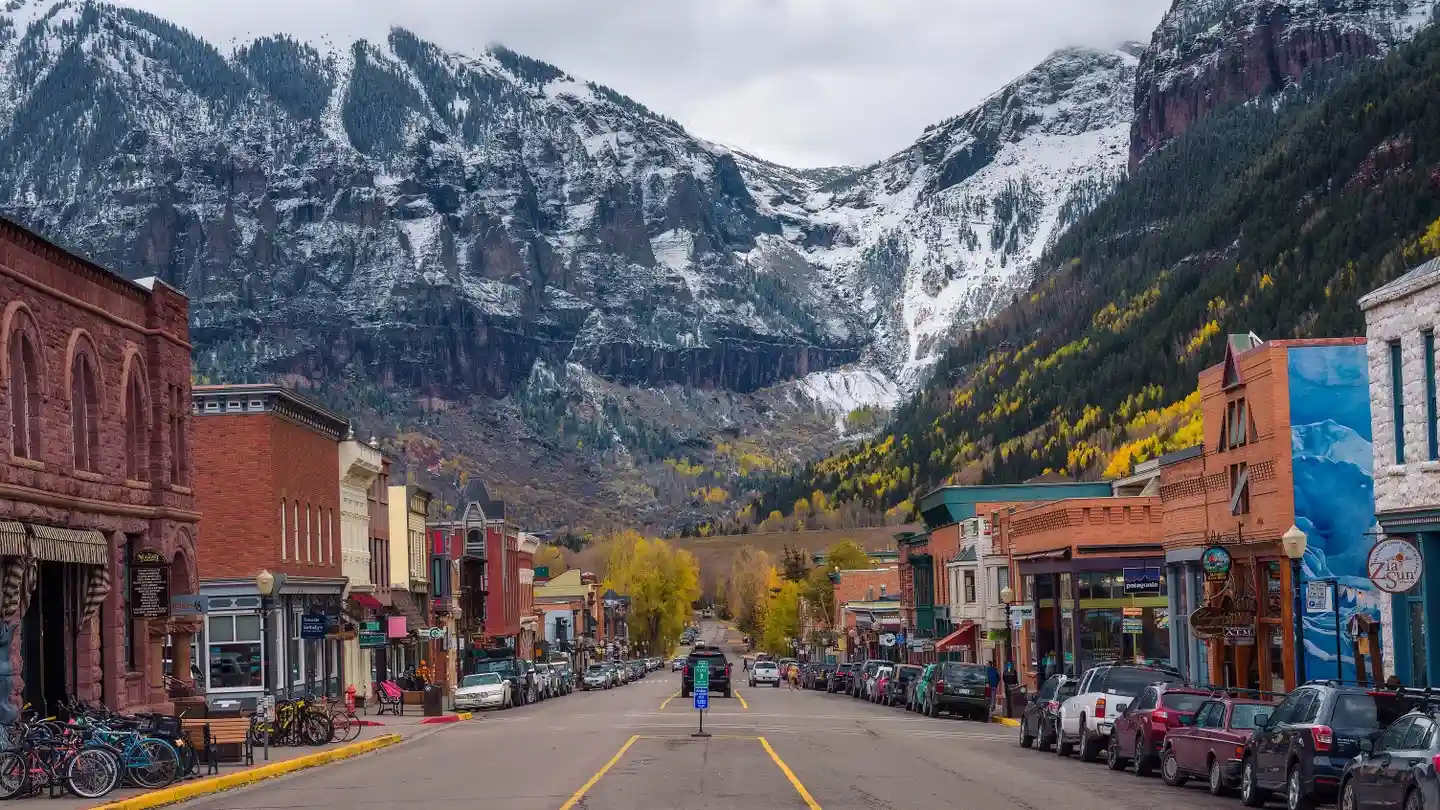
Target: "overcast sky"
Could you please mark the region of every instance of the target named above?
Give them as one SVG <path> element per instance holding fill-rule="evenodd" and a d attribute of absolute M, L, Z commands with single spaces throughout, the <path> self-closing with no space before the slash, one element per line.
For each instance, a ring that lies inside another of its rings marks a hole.
<path fill-rule="evenodd" d="M 447 48 L 473 54 L 496 42 L 556 65 L 575 76 L 605 84 L 682 123 L 693 133 L 792 166 L 862 164 L 881 159 L 913 142 L 926 125 L 964 111 L 1057 49 L 1069 45 L 1110 46 L 1128 39 L 1146 41 L 1171 0 L 406 0 L 244 0 L 117 0 L 154 12 L 198 33 L 228 52 L 232 44 L 282 30 L 304 40 L 382 38 L 391 25 L 401 25 Z"/>

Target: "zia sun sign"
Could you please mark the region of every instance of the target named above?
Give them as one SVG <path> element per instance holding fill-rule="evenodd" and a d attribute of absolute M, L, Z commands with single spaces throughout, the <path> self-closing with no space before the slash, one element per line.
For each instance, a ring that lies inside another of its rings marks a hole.
<path fill-rule="evenodd" d="M 1378 542 L 1371 550 L 1367 560 L 1368 578 L 1382 591 L 1393 594 L 1407 592 L 1418 583 L 1423 572 L 1423 560 L 1417 547 L 1406 539 L 1391 537 Z"/>

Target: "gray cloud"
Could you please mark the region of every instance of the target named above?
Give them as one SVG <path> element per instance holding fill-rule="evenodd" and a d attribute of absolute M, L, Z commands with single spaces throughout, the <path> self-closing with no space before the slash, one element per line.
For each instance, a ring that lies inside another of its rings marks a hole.
<path fill-rule="evenodd" d="M 869 163 L 907 146 L 926 125 L 966 110 L 1056 49 L 1069 45 L 1109 46 L 1127 39 L 1147 40 L 1170 0 L 408 0 L 250 0 L 244 3 L 214 3 L 207 0 L 118 0 L 181 24 L 223 47 L 281 30 L 304 40 L 344 42 L 358 36 L 381 39 L 391 25 L 401 25 L 449 49 L 475 54 L 494 42 L 554 64 L 576 76 L 606 84 L 675 119 L 701 137 L 741 148 L 773 161 L 798 166 Z"/>

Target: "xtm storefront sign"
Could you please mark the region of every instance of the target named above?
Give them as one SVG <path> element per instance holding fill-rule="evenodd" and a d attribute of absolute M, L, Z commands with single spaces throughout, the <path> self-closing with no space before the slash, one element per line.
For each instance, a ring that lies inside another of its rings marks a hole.
<path fill-rule="evenodd" d="M 1224 548 L 1218 545 L 1209 547 L 1204 551 L 1201 557 L 1201 566 L 1207 582 L 1226 582 L 1229 578 L 1232 566 L 1232 559 L 1230 553 Z"/>
<path fill-rule="evenodd" d="M 1392 594 L 1403 593 L 1412 589 L 1420 580 L 1423 570 L 1423 561 L 1419 550 L 1407 540 L 1396 537 L 1389 537 L 1376 544 L 1371 550 L 1367 559 L 1368 578 L 1381 590 Z"/>

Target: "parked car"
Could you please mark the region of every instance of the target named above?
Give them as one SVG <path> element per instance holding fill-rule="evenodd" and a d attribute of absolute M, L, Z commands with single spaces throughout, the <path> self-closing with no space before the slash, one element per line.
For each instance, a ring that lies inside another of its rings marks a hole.
<path fill-rule="evenodd" d="M 867 684 L 865 697 L 869 702 L 878 703 L 883 695 L 887 683 L 894 673 L 894 666 L 887 664 L 879 668 Z"/>
<path fill-rule="evenodd" d="M 686 665 L 682 672 L 682 680 L 681 697 L 689 697 L 693 692 L 693 677 L 695 664 L 702 660 L 709 664 L 709 693 L 720 694 L 727 698 L 732 697 L 730 664 L 723 652 L 716 648 L 701 647 L 693 650 L 687 658 Z"/>
<path fill-rule="evenodd" d="M 781 681 L 779 670 L 777 665 L 771 662 L 757 662 L 754 667 L 750 670 L 749 685 L 755 687 L 762 685 L 768 685 L 778 688 Z"/>
<path fill-rule="evenodd" d="M 1209 698 L 1210 692 L 1187 688 L 1176 688 L 1162 682 L 1146 687 L 1115 721 L 1107 748 L 1106 765 L 1112 770 L 1123 770 L 1133 761 L 1136 776 L 1148 776 L 1160 762 L 1160 753 L 1169 730 L 1180 728 L 1193 720 L 1195 710 Z"/>
<path fill-rule="evenodd" d="M 826 687 L 827 693 L 847 693 L 850 687 L 850 683 L 853 678 L 855 665 L 851 663 L 839 663 L 835 668 Z"/>
<path fill-rule="evenodd" d="M 1238 786 L 1245 750 L 1250 737 L 1269 717 L 1276 707 L 1275 703 L 1267 700 L 1220 697 L 1211 699 L 1197 708 L 1192 719 L 1181 727 L 1168 730 L 1161 754 L 1161 774 L 1166 783 L 1176 787 L 1184 785 L 1189 778 L 1205 778 L 1210 793 L 1219 797 Z"/>
<path fill-rule="evenodd" d="M 1056 752 L 1061 756 L 1069 756 L 1078 745 L 1080 761 L 1094 762 L 1107 744 L 1114 721 L 1146 686 L 1158 682 L 1177 685 L 1184 680 L 1177 670 L 1165 667 L 1108 663 L 1090 667 L 1082 676 L 1076 694 L 1061 704 Z"/>
<path fill-rule="evenodd" d="M 581 681 L 582 689 L 587 691 L 601 689 L 608 689 L 613 687 L 613 678 L 604 665 L 592 664 L 587 668 Z"/>
<path fill-rule="evenodd" d="M 533 664 L 539 699 L 542 700 L 555 696 L 553 679 L 549 665 L 542 662 Z"/>
<path fill-rule="evenodd" d="M 511 688 L 509 683 L 497 673 L 491 672 L 464 676 L 455 692 L 454 699 L 454 708 L 459 711 L 470 710 L 481 710 L 491 708 L 510 708 L 512 704 Z"/>
<path fill-rule="evenodd" d="M 1063 701 L 1076 694 L 1079 682 L 1075 677 L 1057 674 L 1045 680 L 1038 691 L 1032 694 L 1020 718 L 1020 745 L 1029 748 L 1034 743 L 1041 752 L 1051 750 L 1056 743 L 1059 711 Z"/>
<path fill-rule="evenodd" d="M 672 672 L 675 671 L 680 671 L 684 669 L 685 657 L 676 657 L 672 659 L 670 668 Z"/>
<path fill-rule="evenodd" d="M 935 718 L 942 712 L 964 715 L 975 720 L 988 721 L 994 698 L 986 667 L 973 663 L 945 662 L 935 665 L 935 669 L 926 683 L 926 689 L 921 697 L 923 714 Z"/>
<path fill-rule="evenodd" d="M 837 665 L 829 663 L 819 663 L 814 665 L 809 674 L 806 684 L 807 688 L 815 690 L 824 690 L 828 691 Z"/>
<path fill-rule="evenodd" d="M 920 712 L 922 704 L 921 696 L 924 695 L 930 681 L 933 677 L 937 665 L 932 663 L 924 666 L 920 674 L 910 685 L 907 691 L 906 702 L 906 710 L 914 712 Z"/>
<path fill-rule="evenodd" d="M 859 666 L 848 690 L 852 698 L 859 699 L 867 696 L 870 682 L 874 677 L 879 668 L 890 662 L 881 659 L 869 659 Z"/>
<path fill-rule="evenodd" d="M 524 705 L 539 700 L 533 664 L 526 660 L 515 658 L 492 658 L 479 661 L 475 664 L 473 674 L 496 673 L 510 684 L 513 702 L 518 705 Z"/>
<path fill-rule="evenodd" d="M 918 677 L 924 669 L 918 665 L 900 665 L 896 669 L 894 674 L 886 683 L 880 702 L 889 706 L 905 706 L 907 689 L 912 681 Z"/>
<path fill-rule="evenodd" d="M 1432 810 L 1440 804 L 1440 783 L 1436 770 L 1440 757 L 1439 714 L 1431 703 L 1423 709 L 1404 716 L 1385 729 L 1372 743 L 1367 739 L 1360 742 L 1361 754 L 1351 760 L 1342 776 L 1339 790 L 1340 806 L 1346 810 Z"/>
<path fill-rule="evenodd" d="M 1304 810 L 1318 802 L 1334 801 L 1340 780 L 1349 759 L 1361 753 L 1361 740 L 1374 743 L 1383 731 L 1407 712 L 1411 702 L 1394 692 L 1372 691 L 1366 687 L 1341 685 L 1333 681 L 1312 681 L 1290 693 L 1248 742 L 1242 765 L 1240 790 L 1243 804 L 1260 808 L 1272 793 L 1284 789 L 1289 810 Z"/>

